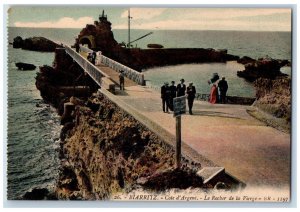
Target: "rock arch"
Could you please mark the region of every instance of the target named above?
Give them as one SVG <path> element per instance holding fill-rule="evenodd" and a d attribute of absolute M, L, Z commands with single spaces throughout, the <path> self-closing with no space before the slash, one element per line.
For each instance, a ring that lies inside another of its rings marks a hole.
<path fill-rule="evenodd" d="M 95 39 L 93 35 L 87 35 L 89 36 L 84 36 L 79 39 L 79 43 L 83 45 L 87 44 L 90 49 L 96 48 Z"/>

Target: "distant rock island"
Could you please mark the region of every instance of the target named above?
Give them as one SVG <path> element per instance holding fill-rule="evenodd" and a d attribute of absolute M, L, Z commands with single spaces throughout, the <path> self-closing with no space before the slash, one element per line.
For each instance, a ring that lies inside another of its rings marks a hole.
<path fill-rule="evenodd" d="M 36 66 L 32 64 L 20 62 L 16 63 L 15 64 L 19 71 L 20 70 L 26 71 L 28 70 L 32 70 L 36 69 Z"/>
<path fill-rule="evenodd" d="M 247 81 L 254 82 L 256 79 L 261 78 L 274 79 L 277 77 L 286 76 L 286 74 L 283 74 L 280 70 L 280 68 L 286 65 L 290 65 L 288 60 L 277 60 L 267 57 L 263 58 L 259 58 L 258 60 L 253 59 L 249 57 L 244 57 L 238 60 L 238 62 L 245 65 L 245 70 L 237 72 L 237 76 L 245 78 Z"/>
<path fill-rule="evenodd" d="M 52 41 L 46 38 L 42 37 L 33 37 L 22 40 L 24 39 L 18 35 L 17 37 L 15 37 L 12 44 L 13 46 L 13 48 L 21 48 L 25 50 L 39 51 L 44 52 L 54 52 L 57 47 L 59 47 L 61 46 Z"/>

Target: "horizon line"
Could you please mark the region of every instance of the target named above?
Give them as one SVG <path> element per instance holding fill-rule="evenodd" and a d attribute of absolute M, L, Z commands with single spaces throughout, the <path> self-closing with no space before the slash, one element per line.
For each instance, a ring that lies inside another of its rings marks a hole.
<path fill-rule="evenodd" d="M 288 31 L 281 30 L 283 31 L 275 30 L 246 30 L 228 29 L 150 29 L 144 28 L 146 29 L 135 28 L 131 28 L 131 30 L 149 30 L 160 31 L 164 30 L 169 31 L 235 31 L 252 32 L 292 32 L 292 30 L 286 30 Z M 9 28 L 23 28 L 40 29 L 84 29 L 82 28 L 71 28 L 53 27 L 22 27 L 10 26 L 6 26 Z M 112 28 L 112 30 L 129 30 L 126 28 L 115 28 L 117 29 Z"/>

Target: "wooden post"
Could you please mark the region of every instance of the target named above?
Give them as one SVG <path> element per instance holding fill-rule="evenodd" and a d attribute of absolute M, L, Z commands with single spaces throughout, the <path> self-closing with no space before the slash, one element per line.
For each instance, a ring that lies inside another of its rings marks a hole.
<path fill-rule="evenodd" d="M 180 115 L 176 117 L 176 168 L 180 168 L 181 164 L 181 117 Z"/>

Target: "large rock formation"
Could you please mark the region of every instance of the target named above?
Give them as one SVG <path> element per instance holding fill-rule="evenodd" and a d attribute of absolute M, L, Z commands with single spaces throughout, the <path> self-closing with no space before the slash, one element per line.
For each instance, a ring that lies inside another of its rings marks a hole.
<path fill-rule="evenodd" d="M 262 58 L 258 60 L 254 60 L 251 58 L 247 57 L 243 57 L 243 58 L 239 60 L 239 62 L 245 64 L 245 70 L 237 72 L 237 76 L 245 78 L 247 81 L 254 82 L 256 79 L 261 78 L 274 79 L 281 76 L 286 76 L 286 74 L 284 74 L 279 70 L 282 66 L 286 65 L 286 62 L 281 61 L 270 58 Z"/>
<path fill-rule="evenodd" d="M 102 16 L 99 16 L 99 21 L 95 21 L 94 25 L 87 25 L 79 34 L 74 46 L 78 46 L 79 44 L 86 45 L 90 48 L 97 51 L 102 51 L 103 55 L 111 58 L 121 63 L 138 71 L 147 68 L 155 66 L 173 65 L 177 64 L 190 63 L 213 62 L 225 62 L 229 60 L 236 60 L 240 57 L 228 54 L 227 55 L 227 50 L 220 50 L 197 48 L 189 48 L 163 49 L 165 48 L 157 49 L 148 49 L 130 48 L 126 48 L 124 44 L 119 44 L 114 38 L 113 33 L 111 30 L 111 23 L 107 19 L 107 17 L 103 11 Z"/>
<path fill-rule="evenodd" d="M 61 115 L 63 111 L 63 103 L 71 96 L 75 96 L 86 97 L 98 89 L 98 85 L 88 76 L 83 72 L 80 66 L 76 63 L 74 63 L 72 58 L 65 53 L 65 49 L 57 48 L 55 55 L 55 59 L 52 67 L 46 65 L 42 66 L 37 74 L 36 79 L 36 86 L 40 91 L 40 93 L 44 100 L 52 104 L 59 109 L 59 114 Z"/>
<path fill-rule="evenodd" d="M 246 111 L 250 114 L 256 118 L 266 123 L 266 124 L 286 133 L 290 133 L 291 125 L 291 77 L 277 77 L 276 79 L 258 78 L 254 83 L 257 91 L 256 94 L 257 99 L 251 107 Z"/>
<path fill-rule="evenodd" d="M 258 119 L 273 127 L 289 133 L 291 121 L 291 78 L 287 75 L 282 73 L 280 70 L 281 67 L 290 64 L 288 60 L 277 60 L 269 58 L 262 58 L 255 60 L 249 57 L 244 57 L 237 61 L 245 65 L 245 71 L 238 71 L 237 75 L 244 78 L 248 81 L 253 82 L 256 89 L 256 100 L 253 105 L 252 109 L 248 110 L 249 113 Z"/>
<path fill-rule="evenodd" d="M 27 50 L 37 51 L 48 52 L 54 52 L 56 48 L 60 47 L 61 46 L 48 39 L 43 37 L 34 37 L 28 38 L 24 40 L 19 36 L 15 37 L 13 43 L 13 48 L 21 48 Z"/>
<path fill-rule="evenodd" d="M 275 79 L 269 79 L 261 78 L 257 79 L 254 83 L 257 91 L 256 94 L 257 100 L 254 105 L 278 118 L 282 118 L 286 120 L 290 125 L 291 117 L 291 77 L 280 77 Z"/>
<path fill-rule="evenodd" d="M 111 30 L 111 24 L 107 19 L 107 15 L 106 17 L 103 12 L 102 16 L 99 16 L 99 22 L 97 21 L 94 22 L 94 25 L 88 24 L 87 24 L 85 28 L 83 28 L 79 34 L 77 39 L 76 42 L 79 43 L 88 45 L 89 48 L 102 50 L 101 51 L 106 55 L 111 55 L 109 54 L 113 51 L 117 51 L 119 50 L 118 45 L 119 47 L 118 43 L 114 38 L 113 33 Z"/>
<path fill-rule="evenodd" d="M 18 36 L 14 38 L 13 43 L 13 48 L 22 48 L 23 44 L 24 41 L 23 41 L 22 37 Z"/>
<path fill-rule="evenodd" d="M 246 64 L 255 62 L 256 60 L 252 58 L 247 56 L 243 56 L 243 57 L 237 60 L 237 62 L 245 65 Z"/>

